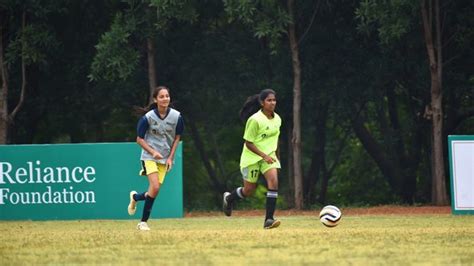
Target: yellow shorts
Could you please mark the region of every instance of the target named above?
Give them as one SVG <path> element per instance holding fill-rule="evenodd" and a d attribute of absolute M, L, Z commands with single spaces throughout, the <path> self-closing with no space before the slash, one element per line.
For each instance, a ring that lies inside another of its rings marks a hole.
<path fill-rule="evenodd" d="M 158 175 L 159 182 L 161 185 L 164 181 L 166 173 L 166 166 L 165 164 L 161 164 L 151 160 L 144 160 L 146 161 L 141 161 L 142 165 L 142 169 L 140 171 L 139 175 L 146 176 L 153 173 L 157 173 Z"/>
<path fill-rule="evenodd" d="M 251 183 L 257 183 L 260 173 L 264 174 L 266 172 L 271 169 L 276 168 L 278 169 L 281 168 L 280 162 L 277 159 L 274 163 L 270 164 L 264 161 L 265 160 L 260 160 L 260 161 L 254 164 L 248 166 L 241 169 L 242 177 L 245 180 Z"/>

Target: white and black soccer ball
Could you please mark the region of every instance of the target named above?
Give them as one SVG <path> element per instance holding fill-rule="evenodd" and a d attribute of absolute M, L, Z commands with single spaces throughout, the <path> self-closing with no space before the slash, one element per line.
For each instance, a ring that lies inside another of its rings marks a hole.
<path fill-rule="evenodd" d="M 336 206 L 330 205 L 326 205 L 320 212 L 320 220 L 322 224 L 328 227 L 335 227 L 340 221 L 342 214 L 340 210 Z"/>

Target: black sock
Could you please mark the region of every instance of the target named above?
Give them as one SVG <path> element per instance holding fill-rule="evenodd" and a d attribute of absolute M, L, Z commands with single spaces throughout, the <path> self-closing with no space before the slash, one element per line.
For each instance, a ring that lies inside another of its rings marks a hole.
<path fill-rule="evenodd" d="M 242 191 L 243 189 L 243 187 L 239 187 L 232 191 L 231 193 L 226 199 L 228 203 L 231 203 L 237 200 L 245 198 Z"/>
<path fill-rule="evenodd" d="M 137 193 L 133 195 L 133 199 L 136 201 L 142 201 L 146 199 L 145 193 L 147 192 L 142 192 L 144 193 Z"/>
<path fill-rule="evenodd" d="M 273 217 L 275 210 L 278 194 L 277 190 L 268 190 L 266 198 L 266 215 L 265 220 L 270 219 L 274 219 Z"/>
<path fill-rule="evenodd" d="M 153 198 L 147 195 L 145 201 L 145 203 L 143 211 L 142 219 L 141 220 L 142 222 L 146 222 L 149 218 L 152 208 L 155 198 Z"/>

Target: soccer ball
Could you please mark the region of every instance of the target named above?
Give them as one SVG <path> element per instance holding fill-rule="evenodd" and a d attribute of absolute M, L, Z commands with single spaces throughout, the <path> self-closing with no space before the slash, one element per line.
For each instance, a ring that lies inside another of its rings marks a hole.
<path fill-rule="evenodd" d="M 320 212 L 320 220 L 322 224 L 328 227 L 335 227 L 340 221 L 342 214 L 340 210 L 336 206 L 330 205 L 326 205 Z"/>

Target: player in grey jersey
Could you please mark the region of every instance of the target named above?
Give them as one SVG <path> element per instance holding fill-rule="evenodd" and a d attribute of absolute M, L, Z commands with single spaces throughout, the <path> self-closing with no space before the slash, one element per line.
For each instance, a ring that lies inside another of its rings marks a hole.
<path fill-rule="evenodd" d="M 145 201 L 141 222 L 137 225 L 137 229 L 142 230 L 150 230 L 147 222 L 151 212 L 154 201 L 159 192 L 160 188 L 164 181 L 166 173 L 171 170 L 176 149 L 184 129 L 184 123 L 180 112 L 170 107 L 170 96 L 169 89 L 164 86 L 159 86 L 153 92 L 154 103 L 147 108 L 140 109 L 144 115 L 140 118 L 137 128 L 137 142 L 142 148 L 141 158 L 142 168 L 139 174 L 148 176 L 149 185 L 148 191 L 140 193 L 133 191 L 130 192 L 130 202 L 128 206 L 128 211 L 129 215 L 134 215 L 136 211 L 136 205 L 137 201 Z"/>

